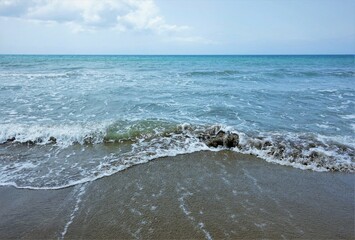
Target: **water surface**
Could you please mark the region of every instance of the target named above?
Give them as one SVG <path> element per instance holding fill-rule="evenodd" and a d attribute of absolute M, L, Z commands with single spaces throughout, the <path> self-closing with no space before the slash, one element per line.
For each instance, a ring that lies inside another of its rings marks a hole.
<path fill-rule="evenodd" d="M 354 56 L 130 56 L 59 56 L 1 55 L 0 63 L 0 143 L 0 184 L 31 188 L 61 188 L 107 176 L 133 165 L 145 162 L 160 157 L 205 150 L 221 150 L 210 148 L 198 137 L 202 134 L 221 131 L 239 134 L 238 146 L 231 150 L 257 155 L 268 161 L 314 171 L 354 171 L 355 91 Z"/>

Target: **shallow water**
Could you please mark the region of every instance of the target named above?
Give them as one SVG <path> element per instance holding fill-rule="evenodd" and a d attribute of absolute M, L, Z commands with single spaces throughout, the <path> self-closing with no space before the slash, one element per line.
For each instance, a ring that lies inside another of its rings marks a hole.
<path fill-rule="evenodd" d="M 36 190 L 18 189 L 7 186 L 0 186 L 0 239 L 7 239 L 138 239 L 354 239 L 354 191 L 355 175 L 344 173 L 321 173 L 296 169 L 268 163 L 251 155 L 239 154 L 232 151 L 222 151 L 216 152 L 202 151 L 195 153 L 163 158 L 133 167 L 126 171 L 96 181 L 58 190 Z"/>
<path fill-rule="evenodd" d="M 220 150 L 208 148 L 199 136 L 208 133 L 217 134 L 219 130 L 240 135 L 235 151 L 257 155 L 268 161 L 316 171 L 354 171 L 355 91 L 354 56 L 43 56 L 1 55 L 0 60 L 0 139 L 0 184 L 31 188 L 59 188 L 89 181 L 112 174 L 133 165 L 146 162 L 159 157 L 204 150 Z"/>

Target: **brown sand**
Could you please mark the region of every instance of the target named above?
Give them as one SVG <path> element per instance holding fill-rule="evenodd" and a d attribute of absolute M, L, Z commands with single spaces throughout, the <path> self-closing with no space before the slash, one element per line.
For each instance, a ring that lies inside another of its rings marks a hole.
<path fill-rule="evenodd" d="M 63 237 L 67 239 L 200 239 L 253 239 L 257 238 L 282 239 L 354 239 L 354 174 L 305 171 L 288 167 L 267 163 L 260 159 L 227 151 L 220 152 L 202 152 L 159 159 L 90 183 L 60 190 L 29 190 L 10 187 L 0 187 L 0 239 L 22 238 L 27 239 L 55 239 Z"/>

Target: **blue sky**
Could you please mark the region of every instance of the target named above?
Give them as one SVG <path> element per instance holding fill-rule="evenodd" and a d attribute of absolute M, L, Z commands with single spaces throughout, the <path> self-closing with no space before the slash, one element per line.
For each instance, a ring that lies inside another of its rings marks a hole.
<path fill-rule="evenodd" d="M 339 54 L 355 54 L 355 0 L 0 0 L 0 53 L 33 54 Z"/>

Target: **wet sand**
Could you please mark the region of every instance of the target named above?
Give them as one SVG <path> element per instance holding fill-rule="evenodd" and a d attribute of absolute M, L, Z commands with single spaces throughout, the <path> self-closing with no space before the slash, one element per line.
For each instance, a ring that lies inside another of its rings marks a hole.
<path fill-rule="evenodd" d="M 66 239 L 222 239 L 257 239 L 261 238 L 278 239 L 354 239 L 354 188 L 355 174 L 306 171 L 268 163 L 253 156 L 239 154 L 228 151 L 220 152 L 202 152 L 158 159 L 92 182 L 60 190 L 35 190 L 17 189 L 13 187 L 0 187 L 0 239 L 55 239 L 64 237 Z"/>

